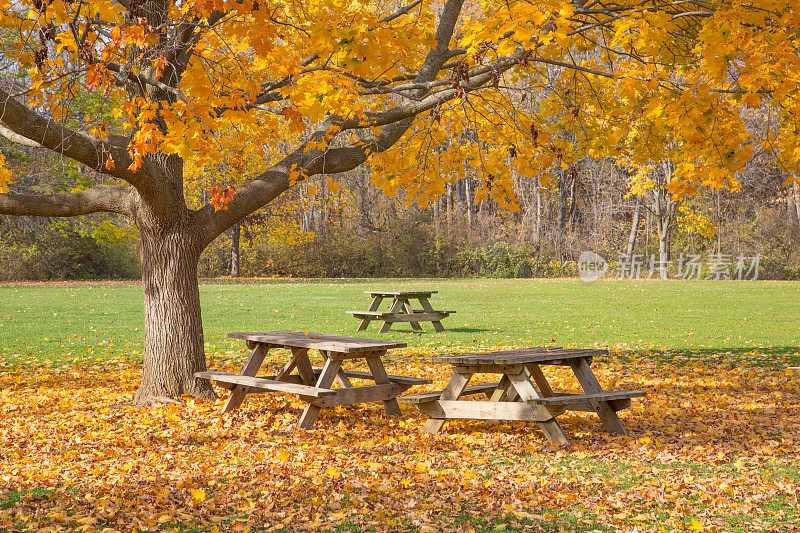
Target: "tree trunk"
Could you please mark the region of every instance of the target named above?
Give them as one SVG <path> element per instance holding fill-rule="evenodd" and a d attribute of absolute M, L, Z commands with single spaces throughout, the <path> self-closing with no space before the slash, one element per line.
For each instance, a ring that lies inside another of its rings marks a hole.
<path fill-rule="evenodd" d="M 541 192 L 539 182 L 539 177 L 535 178 L 536 200 L 536 208 L 535 231 L 535 241 L 538 247 L 540 245 L 541 233 Z"/>
<path fill-rule="evenodd" d="M 577 178 L 575 173 L 574 167 L 571 167 L 571 177 L 569 196 L 568 221 L 569 226 L 574 229 L 575 225 L 575 216 L 576 212 L 577 204 L 575 196 L 575 190 Z"/>
<path fill-rule="evenodd" d="M 197 268 L 200 251 L 188 217 L 184 216 L 169 227 L 153 228 L 151 224 L 138 220 L 142 244 L 142 277 L 144 293 L 145 325 L 145 340 L 143 373 L 140 387 L 133 399 L 134 404 L 144 405 L 187 394 L 197 398 L 212 399 L 217 398 L 208 380 L 194 378 L 194 373 L 206 369 Z"/>
<path fill-rule="evenodd" d="M 432 203 L 432 208 L 433 207 L 432 211 L 434 226 L 434 231 L 437 242 L 440 232 L 440 204 L 441 200 L 438 196 Z"/>
<path fill-rule="evenodd" d="M 465 178 L 465 201 L 467 212 L 467 219 L 468 229 L 472 228 L 474 221 L 474 211 L 475 207 L 474 202 L 474 191 L 471 179 L 469 176 Z"/>
<path fill-rule="evenodd" d="M 231 243 L 231 265 L 230 276 L 233 278 L 240 277 L 241 273 L 240 268 L 240 247 L 241 223 L 236 223 L 231 230 L 232 245 Z"/>
<path fill-rule="evenodd" d="M 794 198 L 795 213 L 798 223 L 800 223 L 800 185 L 796 180 L 792 186 Z"/>
<path fill-rule="evenodd" d="M 452 225 L 454 190 L 452 183 L 448 182 L 446 185 L 446 219 L 448 230 Z"/>
<path fill-rule="evenodd" d="M 668 279 L 668 271 L 667 267 L 669 258 L 669 247 L 668 242 L 670 230 L 670 224 L 668 220 L 657 219 L 657 229 L 659 240 L 659 270 L 662 280 Z"/>
<path fill-rule="evenodd" d="M 632 257 L 635 248 L 638 232 L 639 223 L 641 214 L 642 202 L 641 200 L 637 195 L 635 208 L 626 250 L 626 255 L 628 258 Z"/>
<path fill-rule="evenodd" d="M 568 189 L 567 182 L 569 169 L 559 171 L 558 187 L 559 199 L 559 207 L 557 223 L 559 230 L 565 230 L 567 220 L 568 198 Z"/>

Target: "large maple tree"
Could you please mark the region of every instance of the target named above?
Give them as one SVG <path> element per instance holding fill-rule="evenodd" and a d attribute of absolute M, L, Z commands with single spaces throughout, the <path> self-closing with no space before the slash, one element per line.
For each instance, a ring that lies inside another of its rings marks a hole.
<path fill-rule="evenodd" d="M 131 217 L 141 235 L 145 320 L 144 371 L 136 403 L 188 393 L 198 397 L 214 396 L 209 384 L 192 376 L 206 367 L 196 267 L 201 251 L 222 232 L 310 175 L 339 173 L 370 163 L 378 184 L 390 189 L 402 188 L 421 203 L 442 193 L 448 180 L 463 175 L 466 164 L 481 178 L 475 199 L 491 195 L 504 205 L 514 206 L 513 173 L 539 174 L 546 184 L 549 170 L 584 155 L 625 157 L 638 166 L 668 158 L 676 165 L 670 191 L 683 195 L 703 186 L 736 188 L 736 173 L 756 145 L 767 146 L 791 176 L 800 161 L 799 43 L 800 17 L 795 0 L 617 0 L 516 0 L 388 2 L 333 0 L 0 0 L 3 78 L 0 88 L 0 122 L 13 137 L 27 139 L 106 175 L 109 183 L 67 194 L 22 194 L 9 182 L 9 171 L 0 170 L 0 205 L 0 214 L 68 217 L 105 211 Z M 185 199 L 184 166 L 225 169 L 208 205 L 192 210 Z M 243 159 L 262 162 L 254 175 L 234 176 Z M 748 129 L 747 108 L 757 110 L 763 126 Z"/>

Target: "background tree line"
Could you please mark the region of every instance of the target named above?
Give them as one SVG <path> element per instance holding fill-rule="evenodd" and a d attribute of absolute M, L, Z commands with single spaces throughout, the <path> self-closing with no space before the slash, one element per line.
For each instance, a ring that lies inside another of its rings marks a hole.
<path fill-rule="evenodd" d="M 646 262 L 663 254 L 672 262 L 681 254 L 762 255 L 759 278 L 800 279 L 800 191 L 796 184 L 786 186 L 786 176 L 768 153 L 756 153 L 739 175 L 741 191 L 706 190 L 679 202 L 667 189 L 669 165 L 662 162 L 634 172 L 612 158 L 597 160 L 587 157 L 566 169 L 553 169 L 552 188 L 544 189 L 536 177 L 513 176 L 519 209 L 505 209 L 489 198 L 475 203 L 475 179 L 466 163 L 465 176 L 448 182 L 444 193 L 428 205 L 408 201 L 402 193 L 389 197 L 373 183 L 369 166 L 345 173 L 308 179 L 216 239 L 201 257 L 199 272 L 202 277 L 236 276 L 355 277 L 471 277 L 555 277 L 576 275 L 575 261 L 582 250 L 593 250 L 612 261 L 622 254 L 639 254 Z M 78 219 L 0 216 L 0 280 L 95 279 L 134 279 L 140 275 L 138 234 L 123 217 L 99 213 Z M 66 192 L 91 187 L 103 180 L 95 171 L 32 147 L 1 139 L 0 147 L 20 189 L 32 192 Z M 208 188 L 189 183 L 187 195 L 200 205 L 208 202 Z"/>

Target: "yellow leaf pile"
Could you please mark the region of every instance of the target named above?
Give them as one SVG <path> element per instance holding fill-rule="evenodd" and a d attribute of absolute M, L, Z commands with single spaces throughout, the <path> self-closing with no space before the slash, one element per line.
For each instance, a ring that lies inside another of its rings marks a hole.
<path fill-rule="evenodd" d="M 284 395 L 251 395 L 234 414 L 220 415 L 226 393 L 216 402 L 187 401 L 139 410 L 125 404 L 136 388 L 140 365 L 123 360 L 48 367 L 0 366 L 0 531 L 183 531 L 197 525 L 199 531 L 323 530 L 335 528 L 426 531 L 514 530 L 721 531 L 799 531 L 800 376 L 778 368 L 727 362 L 723 356 L 702 361 L 675 358 L 668 362 L 645 354 L 631 359 L 617 353 L 593 364 L 598 380 L 617 389 L 641 389 L 649 392 L 621 414 L 629 436 L 606 435 L 594 414 L 568 412 L 558 418 L 573 443 L 563 450 L 548 443 L 534 424 L 453 421 L 434 437 L 422 431 L 424 417 L 407 406 L 401 419 L 385 417 L 379 404 L 324 410 L 313 431 L 294 430 L 303 403 Z M 437 389 L 445 385 L 449 371 L 423 355 L 392 355 L 391 373 L 434 377 Z M 545 369 L 553 386 L 575 391 L 578 385 L 566 370 Z M 232 370 L 242 364 L 240 355 L 214 354 L 213 367 Z M 278 356 L 268 364 L 273 370 L 281 363 Z"/>

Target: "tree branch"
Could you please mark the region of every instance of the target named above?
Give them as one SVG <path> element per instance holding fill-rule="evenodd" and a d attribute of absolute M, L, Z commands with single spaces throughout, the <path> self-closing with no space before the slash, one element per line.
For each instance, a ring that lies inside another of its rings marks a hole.
<path fill-rule="evenodd" d="M 422 2 L 422 0 L 415 0 L 409 4 L 402 7 L 393 13 L 379 20 L 378 23 L 387 23 L 408 13 L 414 8 Z"/>
<path fill-rule="evenodd" d="M 200 245 L 204 247 L 221 233 L 246 216 L 268 203 L 292 185 L 289 178 L 291 172 L 299 170 L 305 177 L 324 172 L 339 172 L 352 169 L 364 163 L 370 153 L 385 151 L 396 143 L 411 126 L 413 118 L 417 114 L 438 104 L 427 97 L 406 107 L 405 113 L 391 111 L 375 140 L 362 146 L 354 146 L 324 151 L 316 149 L 308 150 L 308 143 L 314 143 L 327 132 L 327 127 L 311 136 L 309 140 L 270 169 L 239 188 L 227 209 L 215 212 L 213 207 L 209 205 L 197 212 L 196 216 L 205 220 L 205 230 Z M 436 40 L 435 48 L 429 51 L 414 81 L 421 84 L 433 81 L 446 61 L 450 58 L 449 47 L 463 4 L 463 0 L 447 0 L 442 9 L 435 36 Z M 417 96 L 424 96 L 426 89 L 420 89 Z"/>
<path fill-rule="evenodd" d="M 145 194 L 155 194 L 154 186 L 146 173 L 128 171 L 127 167 L 132 163 L 127 149 L 128 139 L 117 135 L 111 135 L 108 140 L 102 141 L 84 133 L 72 130 L 50 119 L 43 117 L 27 106 L 10 97 L 4 90 L 0 88 L 0 121 L 14 133 L 56 153 L 64 155 L 97 171 L 126 181 Z M 107 169 L 105 165 L 110 156 L 114 161 L 114 169 Z"/>
<path fill-rule="evenodd" d="M 83 215 L 98 212 L 111 212 L 130 216 L 132 212 L 132 198 L 135 193 L 133 187 L 123 186 L 97 186 L 95 187 L 72 193 L 42 195 L 20 194 L 10 193 L 0 194 L 0 214 L 23 216 L 34 216 L 65 217 Z"/>

